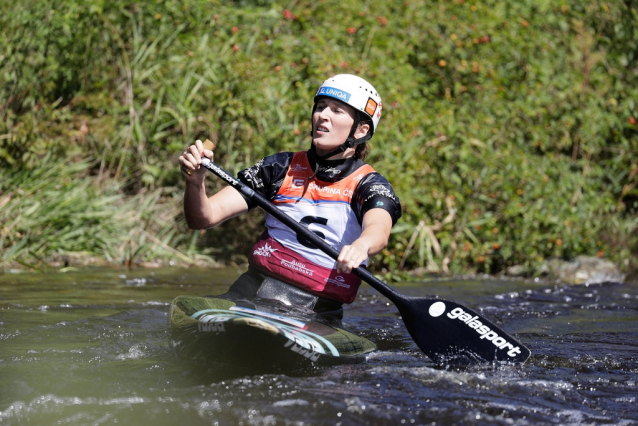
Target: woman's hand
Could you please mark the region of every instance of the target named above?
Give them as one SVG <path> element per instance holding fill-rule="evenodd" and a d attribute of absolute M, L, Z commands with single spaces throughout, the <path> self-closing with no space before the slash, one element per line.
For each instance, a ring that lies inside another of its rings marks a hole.
<path fill-rule="evenodd" d="M 184 212 L 189 229 L 206 229 L 211 228 L 228 219 L 248 211 L 248 206 L 246 201 L 240 193 L 229 185 L 210 197 L 207 196 L 204 181 L 206 170 L 201 164 L 204 156 L 213 161 L 213 151 L 215 144 L 208 140 L 204 142 L 197 140 L 179 158 L 182 173 L 186 179 L 184 198 Z"/>
<path fill-rule="evenodd" d="M 344 273 L 350 273 L 352 269 L 358 267 L 370 256 L 374 256 L 387 246 L 392 226 L 392 218 L 388 212 L 379 208 L 373 208 L 364 215 L 363 219 L 361 236 L 350 245 L 343 246 L 337 260 L 337 271 Z"/>
<path fill-rule="evenodd" d="M 350 273 L 352 269 L 360 266 L 368 257 L 369 247 L 362 240 L 357 240 L 351 245 L 343 246 L 341 251 L 337 260 L 337 271 L 344 273 Z"/>
<path fill-rule="evenodd" d="M 214 156 L 213 151 L 205 149 L 201 140 L 196 140 L 194 145 L 190 145 L 188 149 L 180 156 L 178 160 L 181 166 L 182 173 L 187 180 L 192 181 L 202 180 L 205 175 L 206 170 L 200 166 L 203 157 L 208 157 L 212 162 Z"/>

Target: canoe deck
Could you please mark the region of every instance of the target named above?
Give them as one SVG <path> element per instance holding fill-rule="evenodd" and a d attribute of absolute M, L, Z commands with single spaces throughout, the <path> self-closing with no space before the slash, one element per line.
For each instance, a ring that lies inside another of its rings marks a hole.
<path fill-rule="evenodd" d="M 352 364 L 364 362 L 368 353 L 376 349 L 376 345 L 369 340 L 355 334 L 303 307 L 289 306 L 277 301 L 264 299 L 241 300 L 236 302 L 212 297 L 179 296 L 171 303 L 169 318 L 172 345 L 180 356 L 212 365 L 226 365 L 262 373 L 293 371 L 343 364 Z"/>

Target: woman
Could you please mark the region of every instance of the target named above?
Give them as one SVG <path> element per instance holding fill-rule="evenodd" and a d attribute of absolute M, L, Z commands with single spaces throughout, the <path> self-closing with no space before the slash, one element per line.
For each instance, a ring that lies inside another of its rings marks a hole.
<path fill-rule="evenodd" d="M 342 304 L 353 302 L 361 280 L 350 272 L 353 268 L 367 264 L 368 257 L 379 253 L 387 244 L 391 228 L 401 215 L 400 203 L 388 181 L 363 161 L 367 153 L 369 140 L 376 130 L 381 116 L 382 102 L 374 87 L 360 77 L 343 74 L 330 78 L 323 83 L 315 96 L 312 114 L 312 146 L 307 152 L 279 153 L 265 158 L 237 175 L 240 180 L 267 198 L 299 222 L 307 224 L 311 230 L 341 252 L 336 262 L 269 214 L 266 218 L 266 229 L 253 248 L 248 271 L 240 277 L 222 297 L 233 300 L 256 297 L 279 300 L 285 303 L 306 306 L 325 316 L 342 317 Z M 203 155 L 213 159 L 213 152 L 205 149 L 199 140 L 178 158 L 186 181 L 184 205 L 187 223 L 191 229 L 207 229 L 256 207 L 253 203 L 232 187 L 227 187 L 210 197 L 206 195 L 204 181 L 206 170 L 200 166 Z"/>

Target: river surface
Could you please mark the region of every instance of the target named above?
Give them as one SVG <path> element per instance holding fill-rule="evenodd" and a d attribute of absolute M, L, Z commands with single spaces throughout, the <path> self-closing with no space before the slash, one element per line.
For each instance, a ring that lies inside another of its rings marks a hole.
<path fill-rule="evenodd" d="M 417 296 L 434 296 L 454 300 L 483 314 L 532 349 L 532 356 L 524 366 L 515 367 L 455 369 L 434 366 L 412 342 L 395 307 L 364 283 L 356 301 L 346 308 L 345 327 L 374 341 L 379 347 L 364 364 L 334 367 L 292 375 L 235 376 L 232 372 L 206 368 L 178 358 L 168 344 L 167 315 L 170 301 L 179 294 L 206 295 L 223 293 L 241 271 L 235 270 L 168 269 L 123 271 L 92 270 L 62 274 L 0 274 L 0 424 L 15 425 L 281 425 L 553 425 L 638 425 L 638 284 L 613 284 L 573 286 L 541 281 L 503 281 L 496 278 L 439 280 L 393 284 L 401 293 Z"/>

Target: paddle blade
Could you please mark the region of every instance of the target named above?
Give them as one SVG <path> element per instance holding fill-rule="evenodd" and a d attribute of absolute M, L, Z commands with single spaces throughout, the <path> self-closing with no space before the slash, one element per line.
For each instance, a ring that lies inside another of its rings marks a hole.
<path fill-rule="evenodd" d="M 435 299 L 405 297 L 395 302 L 410 334 L 419 347 L 426 355 L 439 364 L 465 365 L 472 364 L 501 363 L 523 363 L 528 359 L 531 353 L 526 347 L 491 322 L 470 309 L 451 301 Z"/>

